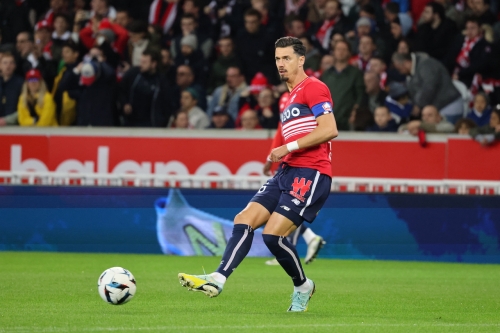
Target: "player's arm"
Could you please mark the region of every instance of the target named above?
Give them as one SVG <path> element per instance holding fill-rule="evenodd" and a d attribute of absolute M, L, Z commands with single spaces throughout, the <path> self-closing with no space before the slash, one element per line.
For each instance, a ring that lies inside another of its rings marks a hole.
<path fill-rule="evenodd" d="M 331 140 L 338 136 L 338 131 L 333 113 L 329 112 L 316 117 L 317 127 L 312 132 L 295 141 L 279 147 L 272 150 L 270 158 L 273 162 L 278 162 L 285 156 L 292 151 L 312 147 Z"/>

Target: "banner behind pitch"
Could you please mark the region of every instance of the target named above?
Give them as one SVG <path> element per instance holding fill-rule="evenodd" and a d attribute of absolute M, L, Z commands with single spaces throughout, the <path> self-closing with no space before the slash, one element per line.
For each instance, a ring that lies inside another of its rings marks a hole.
<path fill-rule="evenodd" d="M 232 218 L 247 204 L 254 192 L 230 190 L 186 190 L 118 188 L 20 187 L 0 187 L 0 250 L 153 253 L 184 255 L 221 255 L 230 236 Z M 480 262 L 500 263 L 500 196 L 465 196 L 332 193 L 311 228 L 326 239 L 328 245 L 320 252 L 320 257 L 341 258 Z M 270 256 L 258 232 L 255 238 L 251 256 Z M 306 248 L 302 240 L 297 247 L 302 257 Z"/>

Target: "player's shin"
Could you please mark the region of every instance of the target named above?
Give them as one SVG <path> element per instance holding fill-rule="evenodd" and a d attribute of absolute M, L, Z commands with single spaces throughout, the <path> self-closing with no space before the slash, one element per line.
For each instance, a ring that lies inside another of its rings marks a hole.
<path fill-rule="evenodd" d="M 306 277 L 301 265 L 299 257 L 294 246 L 284 237 L 266 234 L 264 234 L 263 237 L 265 243 L 269 249 L 283 268 L 292 279 L 295 287 L 302 286 L 306 281 Z"/>
<path fill-rule="evenodd" d="M 250 250 L 252 244 L 254 233 L 253 228 L 245 224 L 235 224 L 233 228 L 232 236 L 229 240 L 227 245 L 220 265 L 216 272 L 222 275 L 227 279 L 230 275 L 243 260 Z"/>

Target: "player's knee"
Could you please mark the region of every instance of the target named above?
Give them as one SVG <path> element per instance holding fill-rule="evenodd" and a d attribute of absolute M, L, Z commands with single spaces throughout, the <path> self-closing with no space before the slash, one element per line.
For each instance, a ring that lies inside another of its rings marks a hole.
<path fill-rule="evenodd" d="M 244 212 L 241 212 L 237 214 L 234 219 L 234 224 L 245 224 L 249 225 L 249 220 Z"/>
<path fill-rule="evenodd" d="M 271 252 L 271 253 L 275 254 L 278 249 L 279 251 L 279 241 L 280 237 L 278 236 L 273 235 L 269 234 L 263 234 L 262 236 L 265 244 Z"/>

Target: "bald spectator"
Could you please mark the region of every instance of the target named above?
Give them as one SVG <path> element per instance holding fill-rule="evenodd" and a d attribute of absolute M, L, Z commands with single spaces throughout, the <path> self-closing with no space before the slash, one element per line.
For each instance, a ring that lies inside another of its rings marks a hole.
<path fill-rule="evenodd" d="M 414 106 L 412 113 L 413 117 L 418 117 L 422 108 L 427 105 L 433 105 L 438 108 L 441 115 L 445 117 L 454 124 L 458 119 L 462 117 L 464 110 L 464 103 L 460 93 L 455 87 L 448 72 L 442 63 L 431 57 L 425 57 L 422 55 L 413 53 L 409 54 L 405 54 L 395 53 L 392 58 L 395 68 L 402 74 L 407 76 L 407 86 L 411 100 Z"/>
<path fill-rule="evenodd" d="M 438 110 L 435 106 L 429 105 L 423 108 L 422 113 L 422 120 L 415 120 L 411 121 L 407 124 L 400 127 L 400 132 L 406 130 L 412 135 L 414 136 L 418 135 L 419 130 L 422 130 L 426 133 L 453 133 L 455 129 L 454 125 L 446 120 L 446 118 L 442 117 Z"/>

